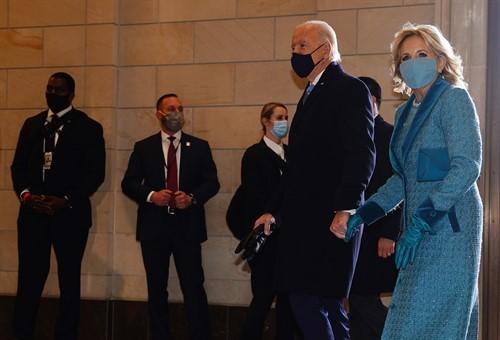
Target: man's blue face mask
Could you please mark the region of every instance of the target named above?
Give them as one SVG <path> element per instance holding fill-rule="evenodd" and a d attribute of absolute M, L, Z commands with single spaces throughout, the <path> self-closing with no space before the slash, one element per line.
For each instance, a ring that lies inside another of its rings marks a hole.
<path fill-rule="evenodd" d="M 413 89 L 419 89 L 429 84 L 434 81 L 437 77 L 438 73 L 437 68 L 437 62 L 435 58 L 415 58 L 413 59 L 407 60 L 400 64 L 400 71 L 402 78 L 406 85 Z"/>

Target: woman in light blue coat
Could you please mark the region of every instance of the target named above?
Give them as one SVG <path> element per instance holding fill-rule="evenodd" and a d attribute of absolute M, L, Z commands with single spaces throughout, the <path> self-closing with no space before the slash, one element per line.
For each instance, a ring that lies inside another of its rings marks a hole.
<path fill-rule="evenodd" d="M 331 230 L 334 234 L 348 241 L 364 222 L 369 225 L 386 214 L 404 200 L 404 221 L 403 232 L 396 246 L 396 265 L 401 268 L 383 333 L 382 339 L 389 340 L 436 339 L 443 340 L 478 339 L 478 280 L 482 233 L 483 210 L 477 184 L 481 166 L 481 141 L 478 118 L 474 106 L 463 81 L 461 59 L 454 52 L 450 44 L 436 27 L 429 25 L 416 25 L 406 24 L 396 35 L 391 47 L 393 58 L 393 67 L 396 89 L 411 95 L 407 102 L 400 106 L 396 112 L 395 127 L 391 142 L 390 155 L 395 174 L 350 218 L 346 230 Z"/>

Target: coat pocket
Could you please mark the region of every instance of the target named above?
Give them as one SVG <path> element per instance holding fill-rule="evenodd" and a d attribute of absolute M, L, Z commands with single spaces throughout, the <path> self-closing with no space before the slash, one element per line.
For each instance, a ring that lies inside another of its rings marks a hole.
<path fill-rule="evenodd" d="M 429 148 L 425 149 L 420 149 L 419 151 L 417 165 L 417 181 L 421 182 L 430 181 L 437 181 L 441 180 L 446 176 L 448 172 L 450 167 L 450 163 L 447 148 Z"/>

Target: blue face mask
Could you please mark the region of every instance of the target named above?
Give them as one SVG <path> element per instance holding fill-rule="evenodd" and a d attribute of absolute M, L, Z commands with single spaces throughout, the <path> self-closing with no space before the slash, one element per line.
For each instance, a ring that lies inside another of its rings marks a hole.
<path fill-rule="evenodd" d="M 437 67 L 437 63 L 436 59 L 432 58 L 416 58 L 405 61 L 400 64 L 400 71 L 402 78 L 406 85 L 413 89 L 419 89 L 427 85 L 436 79 L 438 74 Z"/>
<path fill-rule="evenodd" d="M 273 127 L 271 131 L 276 137 L 281 138 L 285 137 L 288 131 L 288 122 L 285 120 L 279 120 L 273 122 Z"/>

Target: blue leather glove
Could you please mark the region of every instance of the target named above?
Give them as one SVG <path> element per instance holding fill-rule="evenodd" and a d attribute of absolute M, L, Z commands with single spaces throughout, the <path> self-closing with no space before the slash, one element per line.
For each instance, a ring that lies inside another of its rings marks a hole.
<path fill-rule="evenodd" d="M 428 224 L 418 217 L 414 216 L 411 222 L 404 231 L 402 235 L 398 241 L 396 247 L 396 256 L 395 254 L 396 267 L 399 269 L 404 269 L 409 264 L 413 262 L 415 258 L 416 251 L 421 240 L 423 236 L 424 232 L 428 232 L 432 233 L 432 229 Z"/>
<path fill-rule="evenodd" d="M 350 217 L 347 223 L 347 229 L 345 235 L 344 241 L 347 242 L 360 230 L 361 224 L 363 224 L 363 221 L 359 214 L 356 213 Z"/>

